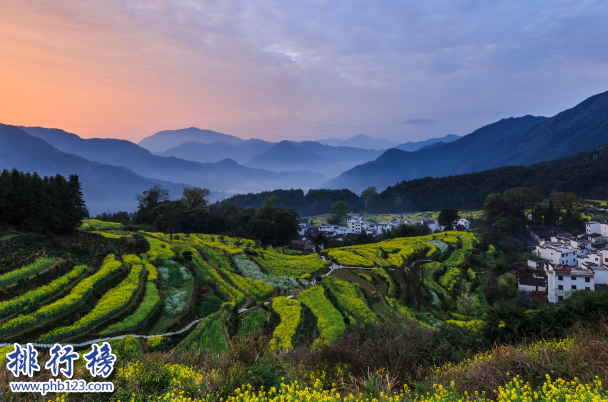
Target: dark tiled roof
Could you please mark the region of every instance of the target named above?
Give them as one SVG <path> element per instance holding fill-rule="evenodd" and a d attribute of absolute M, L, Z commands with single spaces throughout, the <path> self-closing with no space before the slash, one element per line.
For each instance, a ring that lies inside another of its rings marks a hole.
<path fill-rule="evenodd" d="M 545 287 L 546 286 L 545 281 L 544 279 L 540 279 L 528 277 L 526 278 L 521 278 L 519 281 L 520 285 Z"/>

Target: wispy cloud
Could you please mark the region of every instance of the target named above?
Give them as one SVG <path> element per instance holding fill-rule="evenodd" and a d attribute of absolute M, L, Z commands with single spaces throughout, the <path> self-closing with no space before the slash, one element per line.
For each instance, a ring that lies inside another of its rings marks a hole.
<path fill-rule="evenodd" d="M 400 124 L 413 125 L 415 125 L 428 126 L 437 124 L 438 120 L 430 119 L 409 119 L 404 121 Z"/>

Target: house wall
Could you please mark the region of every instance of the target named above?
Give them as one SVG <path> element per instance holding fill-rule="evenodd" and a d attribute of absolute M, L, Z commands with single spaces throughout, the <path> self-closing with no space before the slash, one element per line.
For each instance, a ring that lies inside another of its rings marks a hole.
<path fill-rule="evenodd" d="M 590 221 L 586 223 L 586 233 L 589 234 L 602 234 L 602 227 L 600 222 L 594 221 Z"/>
<path fill-rule="evenodd" d="M 594 279 L 594 285 L 597 284 L 608 284 L 608 270 L 604 269 L 599 269 L 595 271 Z"/>
<path fill-rule="evenodd" d="M 547 289 L 546 288 L 545 286 L 538 286 L 538 291 L 536 286 L 532 286 L 528 285 L 518 284 L 518 288 L 519 292 L 523 293 L 530 294 L 537 291 L 543 292 Z"/>

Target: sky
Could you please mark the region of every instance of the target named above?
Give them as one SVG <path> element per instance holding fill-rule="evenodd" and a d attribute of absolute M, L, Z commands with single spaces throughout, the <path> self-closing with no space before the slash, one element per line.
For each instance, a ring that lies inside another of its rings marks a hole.
<path fill-rule="evenodd" d="M 519 0 L 373 1 L 346 0 L 312 1 L 237 0 L 233 1 L 127 0 L 1 0 L 0 5 L 0 123 L 60 128 L 86 137 L 123 138 L 136 142 L 161 130 L 197 127 L 248 138 L 306 140 L 350 137 L 360 134 L 401 142 L 422 140 L 448 134 L 465 135 L 480 127 L 503 118 L 528 114 L 552 116 L 608 88 L 608 1 Z"/>

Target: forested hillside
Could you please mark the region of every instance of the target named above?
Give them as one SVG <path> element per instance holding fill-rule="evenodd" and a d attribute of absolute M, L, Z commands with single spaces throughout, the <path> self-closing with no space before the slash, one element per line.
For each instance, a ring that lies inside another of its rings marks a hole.
<path fill-rule="evenodd" d="M 608 145 L 603 145 L 571 156 L 527 166 L 510 166 L 473 173 L 435 178 L 429 177 L 401 182 L 378 193 L 360 196 L 348 190 L 310 190 L 305 196 L 303 190 L 278 190 L 254 194 L 237 195 L 226 200 L 251 208 L 260 208 L 262 200 L 270 194 L 275 194 L 278 198 L 277 204 L 285 208 L 295 209 L 303 216 L 327 213 L 332 203 L 341 200 L 346 201 L 352 212 L 363 210 L 370 213 L 394 213 L 402 211 L 418 212 L 423 211 L 438 211 L 444 208 L 455 208 L 461 210 L 482 210 L 487 196 L 494 193 L 501 193 L 515 187 L 536 187 L 543 190 L 543 196 L 548 196 L 553 189 L 562 192 L 572 192 L 584 198 L 593 199 L 608 199 Z"/>
<path fill-rule="evenodd" d="M 369 210 L 375 212 L 389 212 L 395 210 L 395 200 L 399 197 L 402 201 L 404 210 L 420 211 L 439 210 L 443 208 L 476 209 L 482 208 L 488 194 L 501 193 L 513 187 L 537 187 L 543 190 L 545 197 L 553 190 L 564 192 L 572 192 L 584 198 L 597 199 L 606 199 L 608 195 L 608 144 L 552 161 L 539 163 L 529 166 L 515 166 L 493 169 L 475 173 L 437 178 L 425 178 L 402 182 L 383 191 L 371 202 Z"/>
<path fill-rule="evenodd" d="M 260 209 L 263 201 L 267 197 L 272 195 L 277 196 L 276 205 L 297 211 L 300 216 L 308 216 L 322 214 L 326 214 L 334 203 L 338 201 L 345 201 L 348 205 L 351 211 L 359 211 L 362 207 L 362 201 L 358 195 L 349 190 L 340 190 L 312 189 L 305 193 L 300 189 L 293 189 L 289 190 L 278 190 L 256 193 L 241 194 L 233 196 L 222 202 L 232 202 L 242 207 Z"/>
<path fill-rule="evenodd" d="M 77 175 L 70 175 L 68 179 L 60 175 L 48 177 L 41 177 L 36 173 L 23 173 L 14 169 L 10 172 L 5 169 L 0 174 L 0 225 L 5 224 L 13 225 L 29 231 L 42 232 L 70 233 L 80 226 L 81 220 L 89 215 L 83 198 L 82 189 Z"/>

